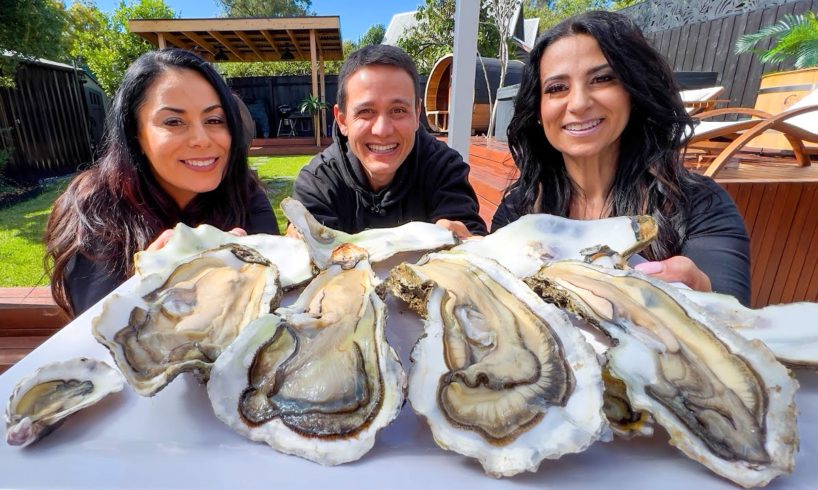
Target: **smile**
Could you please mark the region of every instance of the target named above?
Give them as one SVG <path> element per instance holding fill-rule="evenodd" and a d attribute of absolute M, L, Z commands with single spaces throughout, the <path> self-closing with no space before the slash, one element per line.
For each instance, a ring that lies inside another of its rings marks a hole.
<path fill-rule="evenodd" d="M 573 133 L 584 133 L 588 132 L 592 130 L 598 126 L 603 122 L 603 118 L 580 122 L 567 124 L 563 126 L 563 129 Z"/>
<path fill-rule="evenodd" d="M 192 159 L 180 160 L 184 165 L 198 170 L 205 170 L 215 165 L 218 159 L 217 157 L 210 157 L 212 158 L 198 159 Z"/>
<path fill-rule="evenodd" d="M 394 151 L 398 146 L 398 144 L 385 145 L 367 144 L 367 148 L 370 152 L 375 153 L 388 153 Z"/>

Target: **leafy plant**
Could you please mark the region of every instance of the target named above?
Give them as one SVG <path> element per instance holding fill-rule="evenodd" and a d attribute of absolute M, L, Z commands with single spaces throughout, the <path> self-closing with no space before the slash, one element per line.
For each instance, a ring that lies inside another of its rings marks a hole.
<path fill-rule="evenodd" d="M 320 99 L 320 97 L 309 94 L 300 102 L 299 109 L 302 113 L 308 113 L 314 115 L 318 113 L 323 109 L 329 108 L 327 104 Z"/>
<path fill-rule="evenodd" d="M 780 62 L 793 59 L 795 68 L 799 69 L 818 66 L 818 19 L 813 11 L 803 14 L 795 15 L 789 14 L 774 24 L 761 29 L 757 32 L 744 35 L 738 39 L 735 46 L 737 54 L 754 51 L 759 53 L 761 62 Z M 779 38 L 768 50 L 757 50 L 753 49 L 759 41 L 774 36 Z"/>

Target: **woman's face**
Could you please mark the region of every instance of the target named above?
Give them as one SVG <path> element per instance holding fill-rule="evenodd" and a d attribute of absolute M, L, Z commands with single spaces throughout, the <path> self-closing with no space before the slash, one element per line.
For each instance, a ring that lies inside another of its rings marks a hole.
<path fill-rule="evenodd" d="M 214 88 L 198 73 L 185 69 L 169 69 L 161 73 L 147 90 L 143 104 L 137 109 L 138 141 L 149 162 L 153 174 L 163 189 L 183 208 L 198 194 L 214 190 L 220 184 L 226 169 L 230 150 L 231 140 L 224 109 Z"/>
<path fill-rule="evenodd" d="M 540 119 L 546 137 L 553 146 L 564 154 L 567 160 L 588 159 L 618 155 L 620 137 L 628 122 L 631 102 L 629 95 L 608 63 L 596 40 L 588 35 L 575 35 L 559 39 L 547 48 L 540 61 L 540 79 L 542 91 L 540 102 Z"/>

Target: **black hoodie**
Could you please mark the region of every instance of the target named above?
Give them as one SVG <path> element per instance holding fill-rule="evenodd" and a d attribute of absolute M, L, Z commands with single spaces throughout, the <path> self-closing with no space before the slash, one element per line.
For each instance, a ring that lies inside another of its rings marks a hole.
<path fill-rule="evenodd" d="M 356 233 L 365 229 L 397 226 L 410 221 L 434 222 L 440 219 L 460 221 L 474 234 L 485 235 L 487 231 L 485 224 L 478 214 L 478 205 L 475 193 L 468 181 L 469 168 L 457 152 L 430 135 L 421 127 L 417 130 L 413 149 L 398 169 L 392 183 L 378 192 L 372 192 L 359 160 L 348 148 L 346 137 L 335 126 L 333 133 L 334 143 L 311 160 L 298 174 L 293 189 L 293 197 L 301 201 L 317 220 L 328 227 L 350 233 Z"/>

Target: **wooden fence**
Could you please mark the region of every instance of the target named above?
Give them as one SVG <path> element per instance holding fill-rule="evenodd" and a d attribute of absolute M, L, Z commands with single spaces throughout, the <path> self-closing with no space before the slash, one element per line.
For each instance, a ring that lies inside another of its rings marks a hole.
<path fill-rule="evenodd" d="M 726 91 L 721 98 L 730 99 L 730 106 L 754 107 L 761 75 L 771 72 L 792 69 L 791 63 L 760 63 L 758 54 L 748 53 L 738 55 L 734 52 L 736 40 L 744 34 L 755 32 L 762 28 L 773 24 L 788 14 L 797 14 L 809 11 L 818 11 L 818 0 L 803 0 L 779 5 L 775 5 L 745 13 L 646 34 L 648 39 L 667 59 L 674 71 L 702 71 L 719 73 L 719 84 L 725 86 Z M 772 43 L 772 39 L 766 39 L 756 46 L 761 49 L 767 49 Z"/>
<path fill-rule="evenodd" d="M 73 172 L 81 164 L 90 163 L 92 156 L 85 102 L 81 83 L 73 67 L 56 63 L 26 62 L 20 64 L 16 76 L 16 89 L 0 88 L 0 149 L 11 153 L 3 171 L 5 177 L 21 182 L 33 182 L 40 178 Z"/>

